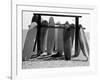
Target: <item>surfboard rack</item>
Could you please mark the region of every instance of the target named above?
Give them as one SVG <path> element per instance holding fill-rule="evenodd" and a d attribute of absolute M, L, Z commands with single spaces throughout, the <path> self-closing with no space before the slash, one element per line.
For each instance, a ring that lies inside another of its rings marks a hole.
<path fill-rule="evenodd" d="M 81 17 L 83 16 L 73 15 L 66 15 L 62 14 L 64 15 L 58 14 L 46 14 L 38 13 L 34 13 L 34 15 L 38 15 L 45 16 L 54 16 L 67 17 Z"/>
<path fill-rule="evenodd" d="M 36 43 L 35 41 L 34 50 L 37 42 L 37 53 L 40 53 L 41 49 L 40 48 L 40 38 L 41 24 L 41 16 L 53 16 L 66 17 L 74 17 L 75 19 L 75 24 L 76 28 L 74 29 L 76 29 L 75 36 L 76 34 L 75 39 L 75 56 L 78 56 L 79 55 L 78 51 L 78 47 L 79 33 L 79 25 L 78 27 L 79 23 L 79 18 L 83 17 L 82 16 L 72 15 L 67 15 L 53 14 L 46 14 L 38 13 L 34 13 L 34 15 L 38 15 L 38 20 L 37 24 L 38 22 L 37 30 Z M 68 57 L 68 60 L 71 60 L 71 56 L 69 54 L 64 57 Z M 49 26 L 46 28 L 64 28 L 62 27 L 55 27 Z M 70 57 L 70 58 L 69 59 L 69 57 Z"/>
<path fill-rule="evenodd" d="M 60 25 L 56 26 L 49 26 L 45 27 L 43 26 L 40 28 L 54 28 L 65 29 L 65 27 L 58 27 L 62 25 Z M 82 27 L 82 29 L 87 29 L 84 27 Z M 75 29 L 77 28 L 73 27 L 71 28 Z"/>

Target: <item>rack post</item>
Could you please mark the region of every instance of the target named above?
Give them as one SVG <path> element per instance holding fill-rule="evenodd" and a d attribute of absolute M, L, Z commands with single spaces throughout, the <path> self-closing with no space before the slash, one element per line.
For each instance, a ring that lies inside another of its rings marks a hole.
<path fill-rule="evenodd" d="M 78 46 L 79 42 L 78 44 L 79 40 L 79 25 L 78 27 L 79 23 L 79 18 L 83 16 L 70 15 L 65 15 L 51 14 L 46 14 L 36 13 L 34 13 L 38 15 L 38 20 L 37 24 L 38 22 L 37 31 L 36 41 L 37 45 L 37 54 L 40 54 L 41 50 L 40 45 L 40 38 L 41 24 L 41 16 L 56 16 L 69 17 L 74 17 L 75 19 L 75 24 L 76 28 L 75 35 L 75 53 L 74 57 L 77 57 L 79 54 L 78 48 L 80 48 Z M 50 28 L 56 28 L 54 27 L 47 27 Z M 35 45 L 34 48 L 36 47 Z"/>
<path fill-rule="evenodd" d="M 40 31 L 41 27 L 41 15 L 38 14 L 38 20 L 37 33 L 37 40 L 36 38 L 37 42 L 37 54 L 40 54 L 41 49 L 40 48 L 40 33 L 41 29 Z"/>
<path fill-rule="evenodd" d="M 78 48 L 79 35 L 79 17 L 75 17 L 75 24 L 76 28 L 75 35 L 75 53 L 74 57 L 77 57 L 79 55 Z"/>

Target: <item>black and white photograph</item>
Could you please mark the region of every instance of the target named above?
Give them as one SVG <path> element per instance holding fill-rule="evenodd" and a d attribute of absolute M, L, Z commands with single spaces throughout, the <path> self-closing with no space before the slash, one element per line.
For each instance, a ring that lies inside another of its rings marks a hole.
<path fill-rule="evenodd" d="M 23 1 L 21 2 L 13 2 L 12 5 L 12 42 L 11 67 L 11 71 L 12 79 L 21 80 L 33 79 L 38 78 L 42 79 L 42 78 L 61 77 L 68 77 L 78 75 L 83 75 L 94 74 L 96 71 L 96 59 L 97 54 L 96 49 L 96 41 L 95 43 L 96 37 L 96 29 L 95 31 L 97 25 L 96 20 L 97 14 L 96 9 L 94 6 L 84 5 L 80 5 L 60 4 L 40 3 L 40 4 Z"/>
<path fill-rule="evenodd" d="M 0 51 L 1 55 L 0 59 L 0 80 L 100 80 L 100 49 L 99 51 L 100 43 L 100 11 L 100 0 L 1 0 L 0 9 L 1 7 L 0 17 L 1 21 L 0 25 L 1 39 L 0 38 L 1 46 Z"/>
<path fill-rule="evenodd" d="M 88 13 L 71 13 L 67 14 L 67 12 L 62 13 L 62 15 L 60 12 L 50 12 L 44 11 L 44 13 L 40 12 L 42 11 L 36 11 L 38 12 L 27 10 L 23 10 L 22 15 L 22 53 L 22 69 L 26 69 L 43 68 L 49 68 L 64 67 L 68 67 L 85 66 L 89 66 L 90 58 L 89 48 L 90 36 L 90 14 Z M 56 13 L 60 13 L 60 14 L 54 14 Z"/>

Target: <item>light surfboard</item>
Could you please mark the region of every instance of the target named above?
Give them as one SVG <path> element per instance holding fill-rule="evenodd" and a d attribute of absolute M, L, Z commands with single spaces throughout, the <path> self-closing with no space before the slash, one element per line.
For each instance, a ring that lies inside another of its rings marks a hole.
<path fill-rule="evenodd" d="M 51 55 L 53 51 L 54 47 L 55 37 L 55 29 L 53 28 L 48 28 L 47 43 L 47 55 Z M 49 26 L 55 26 L 54 20 L 53 17 L 50 17 L 49 22 Z"/>

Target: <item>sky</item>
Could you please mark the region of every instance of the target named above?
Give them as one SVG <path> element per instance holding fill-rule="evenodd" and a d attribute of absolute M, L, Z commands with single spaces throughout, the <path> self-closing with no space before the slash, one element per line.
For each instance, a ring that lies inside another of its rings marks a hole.
<path fill-rule="evenodd" d="M 32 17 L 33 16 L 33 12 L 23 12 L 23 29 L 28 29 L 28 25 L 32 24 L 31 23 Z M 90 32 L 90 15 L 83 15 L 82 18 L 79 19 L 79 23 L 83 25 L 82 26 L 86 28 L 85 32 L 86 30 L 86 32 Z M 62 24 L 64 24 L 67 20 L 71 25 L 71 23 L 75 23 L 75 18 L 69 17 L 57 17 L 53 16 L 55 23 L 60 22 Z M 50 16 L 42 16 L 42 20 L 46 20 L 49 21 Z"/>

